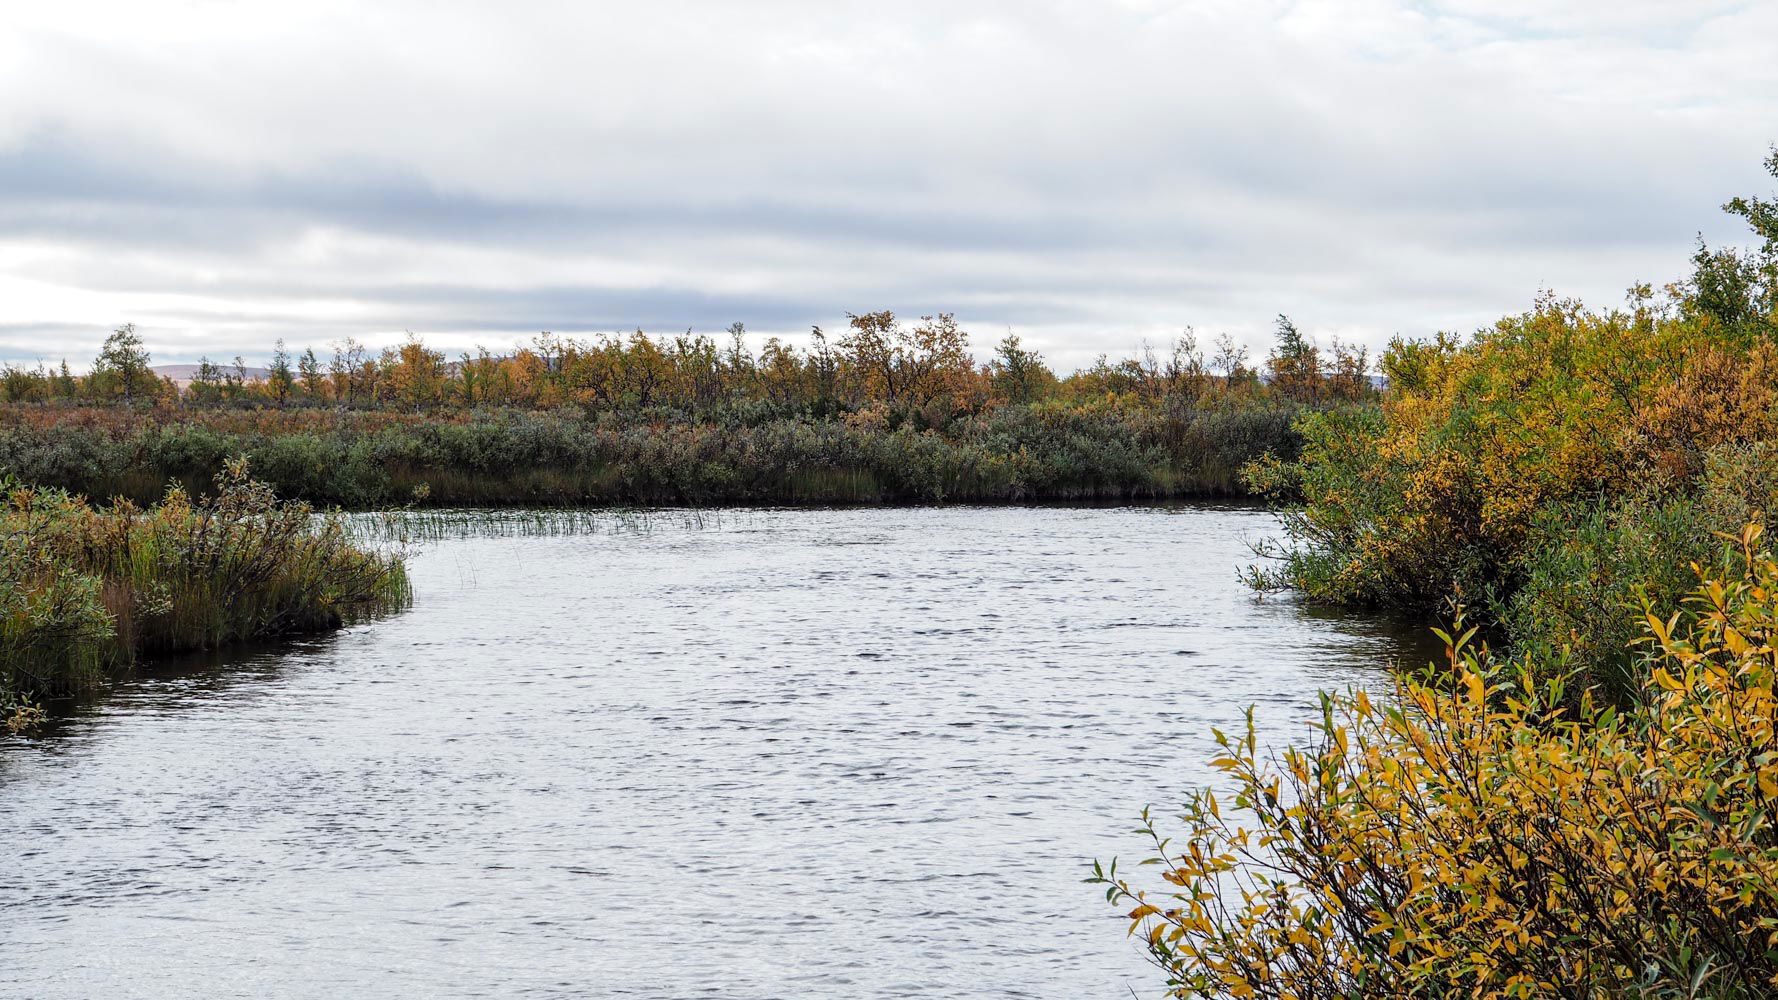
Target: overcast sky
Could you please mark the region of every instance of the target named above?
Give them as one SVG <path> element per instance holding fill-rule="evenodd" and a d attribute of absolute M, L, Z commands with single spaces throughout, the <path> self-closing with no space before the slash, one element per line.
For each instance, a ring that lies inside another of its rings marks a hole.
<path fill-rule="evenodd" d="M 1308 331 L 1381 345 L 1392 335 L 1470 329 L 1528 304 L 1540 286 L 1611 306 L 1631 281 L 1676 278 L 1695 237 L 1740 241 L 1740 226 L 1717 210 L 1730 195 L 1770 191 L 1759 161 L 1778 134 L 1778 2 L 1492 0 L 1329 2 L 1102 0 L 795 2 L 116 2 L 10 3 L 0 26 L 0 361 L 87 359 L 112 325 L 135 321 L 159 362 L 266 356 L 273 338 L 318 347 L 347 334 L 381 345 L 410 329 L 443 346 L 506 345 L 536 332 L 717 331 L 736 319 L 763 333 L 842 327 L 846 311 L 956 312 L 981 351 L 1011 327 L 1065 369 L 1192 325 L 1207 336 L 1226 329 L 1264 351 L 1272 316 L 1287 311 Z"/>

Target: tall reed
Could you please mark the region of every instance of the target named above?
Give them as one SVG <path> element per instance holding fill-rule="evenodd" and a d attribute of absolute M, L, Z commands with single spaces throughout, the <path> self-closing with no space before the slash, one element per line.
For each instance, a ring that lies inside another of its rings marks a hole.
<path fill-rule="evenodd" d="M 338 517 L 318 517 L 306 503 L 279 501 L 268 486 L 250 479 L 245 459 L 235 459 L 215 478 L 216 495 L 194 500 L 181 486 L 170 487 L 160 503 L 144 510 L 125 499 L 103 508 L 59 490 L 8 486 L 0 519 L 0 691 L 45 696 L 74 693 L 98 685 L 107 669 L 125 667 L 146 655 L 215 647 L 252 638 L 329 630 L 363 617 L 399 608 L 411 597 L 401 558 L 361 546 Z"/>

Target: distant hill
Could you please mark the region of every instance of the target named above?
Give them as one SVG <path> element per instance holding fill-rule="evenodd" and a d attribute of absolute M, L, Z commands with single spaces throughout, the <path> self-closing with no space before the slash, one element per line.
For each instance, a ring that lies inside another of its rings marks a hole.
<path fill-rule="evenodd" d="M 170 364 L 153 366 L 149 369 L 157 376 L 170 378 L 182 388 L 187 387 L 195 377 L 200 367 L 196 364 Z M 252 381 L 265 379 L 270 374 L 267 368 L 249 366 L 244 369 L 246 380 Z M 219 365 L 215 366 L 225 374 L 236 374 L 232 365 Z"/>

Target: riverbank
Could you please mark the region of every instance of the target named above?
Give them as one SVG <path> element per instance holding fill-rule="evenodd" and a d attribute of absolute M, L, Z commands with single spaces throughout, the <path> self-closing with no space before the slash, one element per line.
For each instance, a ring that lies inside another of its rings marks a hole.
<path fill-rule="evenodd" d="M 1688 997 L 1735 1000 L 1770 997 L 1778 986 L 1778 843 L 1771 816 L 1778 797 L 1773 650 L 1778 643 L 1778 563 L 1758 526 L 1750 526 L 1708 567 L 1684 602 L 1647 606 L 1637 616 L 1642 687 L 1624 708 L 1592 695 L 1561 659 L 1495 657 L 1458 623 L 1446 663 L 1369 695 L 1360 690 L 1325 695 L 1313 744 L 1273 756 L 1256 740 L 1257 725 L 1216 733 L 1218 785 L 1187 796 L 1181 830 L 1166 830 L 1143 814 L 1162 886 L 1132 882 L 1135 866 L 1095 865 L 1092 871 L 1181 996 L 1442 996 L 1455 986 L 1466 996 Z"/>
<path fill-rule="evenodd" d="M 998 993 L 1050 1000 L 1143 995 L 1153 971 L 1079 884 L 1079 859 L 1127 841 L 1125 806 L 1209 777 L 1197 732 L 1236 724 L 1251 701 L 1290 735 L 1314 718 L 1314 689 L 1377 678 L 1403 641 L 1388 623 L 1249 599 L 1235 578 L 1248 538 L 1272 530 L 1273 518 L 1249 506 L 1185 504 L 1177 508 L 942 507 L 661 512 L 570 533 L 445 532 L 410 551 L 413 608 L 365 628 L 146 667 L 102 698 L 59 713 L 41 735 L 0 744 L 6 794 L 0 839 L 23 844 L 0 886 L 0 996 L 97 997 L 122 980 L 138 998 L 185 997 L 196 980 L 216 992 L 265 997 L 298 980 L 314 995 L 458 997 L 598 993 L 676 1000 L 706 992 L 717 967 L 725 996 L 980 998 Z M 684 927 L 650 918 L 664 899 L 720 917 L 698 927 L 704 961 L 686 961 Z M 1031 918 L 1018 946 L 963 898 L 973 893 Z M 859 947 L 858 921 L 832 911 L 839 898 L 870 923 L 870 947 Z M 242 942 L 255 943 L 253 964 L 227 961 Z M 229 926 L 229 935 L 190 933 L 203 920 Z"/>
<path fill-rule="evenodd" d="M 244 462 L 232 462 L 216 478 L 213 495 L 195 498 L 176 486 L 146 510 L 124 500 L 101 508 L 59 490 L 13 485 L 6 490 L 0 525 L 0 698 L 15 708 L 31 700 L 91 690 L 110 672 L 129 667 L 141 657 L 215 647 L 248 639 L 331 630 L 359 617 L 399 608 L 410 598 L 402 560 L 358 546 L 338 519 L 316 519 L 307 503 L 279 501 L 267 486 L 249 479 Z"/>
<path fill-rule="evenodd" d="M 61 488 L 98 500 L 118 496 L 145 503 L 171 483 L 203 484 L 235 456 L 248 456 L 256 476 L 287 497 L 351 510 L 405 506 L 555 506 L 1004 502 L 1165 499 L 1246 495 L 1239 469 L 1262 455 L 1294 460 L 1300 440 L 1292 424 L 1302 408 L 1269 402 L 1169 408 L 1109 400 L 1087 405 L 1056 402 L 1002 406 L 934 427 L 869 409 L 828 416 L 763 412 L 691 415 L 674 411 L 632 414 L 494 409 L 432 414 L 318 410 L 149 410 L 16 406 L 0 407 L 0 468 L 24 482 Z"/>
<path fill-rule="evenodd" d="M 1644 601 L 1673 608 L 1696 586 L 1693 564 L 1710 564 L 1745 525 L 1778 511 L 1778 200 L 1734 199 L 1724 208 L 1748 221 L 1763 244 L 1747 249 L 1697 247 L 1690 274 L 1660 290 L 1634 284 L 1623 307 L 1600 310 L 1544 293 L 1530 310 L 1502 318 L 1465 342 L 1449 335 L 1393 341 L 1381 360 L 1391 391 L 1376 409 L 1307 413 L 1297 426 L 1304 440 L 1297 461 L 1264 461 L 1247 478 L 1256 489 L 1301 505 L 1286 516 L 1288 540 L 1268 581 L 1335 605 L 1393 608 L 1433 616 L 1461 602 L 1519 652 L 1570 663 L 1584 687 L 1597 684 L 1610 698 L 1633 699 L 1643 686 L 1632 647 L 1641 629 L 1622 613 Z M 1766 166 L 1778 181 L 1778 150 Z"/>
<path fill-rule="evenodd" d="M 1395 341 L 1381 361 L 1392 386 L 1380 409 L 1305 415 L 1300 459 L 1257 463 L 1247 474 L 1255 489 L 1302 503 L 1287 512 L 1277 563 L 1250 576 L 1258 588 L 1292 588 L 1323 605 L 1396 609 L 1449 620 L 1446 658 L 1383 688 L 1325 694 L 1315 745 L 1274 758 L 1260 750 L 1255 725 L 1217 737 L 1219 786 L 1188 796 L 1179 831 L 1144 818 L 1163 886 L 1132 882 L 1129 866 L 1096 865 L 1092 874 L 1146 942 L 1175 996 L 1685 997 L 1748 1000 L 1778 991 L 1778 569 L 1766 527 L 1778 501 L 1778 200 L 1735 199 L 1724 207 L 1750 222 L 1764 245 L 1748 250 L 1697 247 L 1691 275 L 1656 292 L 1635 284 L 1625 308 L 1600 311 L 1550 296 L 1464 341 L 1448 336 Z M 1778 149 L 1766 163 L 1778 180 Z"/>

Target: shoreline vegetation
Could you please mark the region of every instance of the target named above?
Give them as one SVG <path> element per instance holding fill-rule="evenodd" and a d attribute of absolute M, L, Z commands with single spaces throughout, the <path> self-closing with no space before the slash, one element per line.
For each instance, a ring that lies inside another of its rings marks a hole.
<path fill-rule="evenodd" d="M 1305 414 L 1299 457 L 1258 461 L 1247 473 L 1255 489 L 1292 502 L 1272 567 L 1251 571 L 1256 587 L 1295 589 L 1314 602 L 1448 616 L 1447 659 L 1380 692 L 1327 693 L 1314 743 L 1271 757 L 1253 732 L 1218 736 L 1223 786 L 1191 796 L 1174 831 L 1143 815 L 1161 885 L 1133 881 L 1130 866 L 1095 864 L 1091 878 L 1130 919 L 1175 996 L 1228 998 L 1439 997 L 1757 998 L 1778 995 L 1778 572 L 1768 524 L 1778 498 L 1778 199 L 1734 198 L 1724 209 L 1748 222 L 1760 243 L 1748 251 L 1697 246 L 1690 275 L 1662 290 L 1633 286 L 1627 308 L 1600 313 L 1551 296 L 1469 339 L 1397 340 L 1380 361 L 1391 387 L 1379 407 Z M 1765 164 L 1778 180 L 1778 147 Z"/>
<path fill-rule="evenodd" d="M 1207 354 L 1189 329 L 1161 354 L 1152 349 L 1060 378 L 1013 334 L 997 343 L 990 363 L 976 363 L 966 334 L 948 314 L 907 323 L 880 311 L 850 317 L 849 332 L 832 343 L 818 327 L 802 349 L 769 337 L 756 355 L 740 323 L 730 328 L 727 348 L 706 335 L 563 338 L 547 332 L 501 356 L 485 350 L 450 361 L 415 336 L 376 355 L 350 338 L 335 344 L 325 365 L 311 348 L 293 359 L 281 343 L 261 377 L 244 365 L 199 364 L 187 382 L 157 375 L 134 327 L 118 328 L 88 373 L 7 366 L 0 377 L 0 472 L 101 500 L 119 496 L 147 503 L 172 481 L 193 489 L 240 455 L 283 496 L 351 510 L 395 506 L 657 505 L 1000 502 L 1163 499 L 1247 494 L 1239 471 L 1262 455 L 1293 461 L 1301 440 L 1294 426 L 1304 413 L 1376 406 L 1367 353 L 1337 343 L 1326 353 L 1280 315 L 1277 345 L 1259 368 L 1226 336 Z"/>
<path fill-rule="evenodd" d="M 1168 413 L 1142 405 L 1005 406 L 952 421 L 941 430 L 889 425 L 878 411 L 834 419 L 771 415 L 692 418 L 672 411 L 616 420 L 560 411 L 484 410 L 458 414 L 304 411 L 129 412 L 97 408 L 0 409 L 0 467 L 24 480 L 63 488 L 96 499 L 120 496 L 142 502 L 172 482 L 197 484 L 232 457 L 248 455 L 255 473 L 283 495 L 350 511 L 412 506 L 686 506 L 1154 500 L 1247 495 L 1238 476 L 1243 465 L 1262 454 L 1295 454 L 1294 408 L 1267 404 Z"/>
<path fill-rule="evenodd" d="M 125 499 L 101 508 L 56 489 L 6 483 L 0 517 L 0 711 L 15 730 L 42 716 L 37 700 L 92 692 L 112 674 L 153 655 L 216 647 L 250 639 L 326 631 L 404 606 L 411 597 L 401 558 L 359 546 L 339 517 L 317 517 L 307 503 L 278 501 L 268 487 L 249 478 L 244 461 L 231 461 L 215 481 L 213 495 L 195 498 L 174 486 L 153 506 L 140 508 Z"/>
<path fill-rule="evenodd" d="M 399 562 L 357 547 L 336 518 L 305 534 L 311 504 L 336 510 L 683 505 L 1130 501 L 1244 495 L 1239 470 L 1260 455 L 1296 456 L 1295 422 L 1305 412 L 1376 405 L 1367 354 L 1338 345 L 1327 356 L 1281 315 L 1279 344 L 1258 371 L 1226 336 L 1208 358 L 1189 329 L 1160 356 L 1153 350 L 1061 378 L 1010 334 L 985 366 L 973 361 L 966 333 L 946 314 L 909 324 L 883 312 L 851 316 L 849 332 L 832 345 L 818 328 L 802 350 L 769 338 L 756 356 L 738 323 L 725 350 L 707 336 L 568 339 L 546 333 L 500 357 L 484 350 L 451 363 L 415 337 L 376 356 L 351 339 L 336 344 L 325 370 L 312 349 L 294 360 L 280 343 L 271 367 L 253 378 L 244 363 L 195 366 L 188 381 L 157 374 L 134 326 L 116 329 L 89 370 L 0 368 L 0 474 L 25 485 L 11 490 L 10 589 L 0 690 L 9 701 L 90 691 L 104 674 L 141 656 L 337 626 L 350 617 L 398 607 L 406 598 Z M 249 560 L 229 586 L 203 584 L 190 565 L 209 558 Z M 236 537 L 200 554 L 192 537 L 189 525 L 225 522 Z M 192 502 L 212 480 L 220 491 L 215 501 Z M 168 578 L 140 579 L 144 558 Z M 400 538 L 414 526 L 390 525 L 384 534 Z"/>

